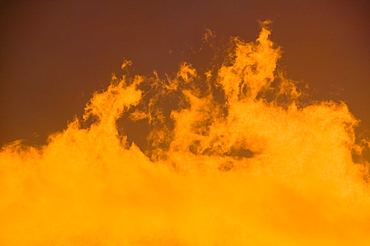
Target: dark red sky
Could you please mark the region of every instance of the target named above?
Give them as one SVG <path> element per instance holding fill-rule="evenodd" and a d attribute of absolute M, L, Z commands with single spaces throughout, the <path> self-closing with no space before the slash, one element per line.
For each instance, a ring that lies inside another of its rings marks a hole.
<path fill-rule="evenodd" d="M 341 100 L 346 102 L 355 116 L 361 119 L 363 129 L 370 129 L 370 5 L 368 0 L 338 0 L 334 1 L 322 0 L 289 0 L 285 1 L 249 0 L 182 1 L 168 0 L 100 0 L 75 0 L 51 1 L 41 0 L 21 1 L 13 0 L 0 2 L 0 59 L 1 63 L 0 80 L 0 144 L 18 139 L 43 139 L 48 134 L 64 129 L 73 116 L 82 113 L 84 106 L 94 91 L 104 89 L 109 83 L 112 72 L 119 72 L 124 57 L 134 62 L 134 73 L 147 74 L 156 69 L 160 74 L 175 72 L 180 61 L 191 59 L 191 48 L 200 46 L 202 36 L 206 28 L 213 30 L 221 40 L 230 36 L 238 36 L 247 41 L 254 41 L 260 29 L 257 20 L 272 19 L 273 41 L 283 47 L 284 53 L 280 64 L 286 69 L 288 77 L 309 84 L 312 90 L 312 99 Z"/>

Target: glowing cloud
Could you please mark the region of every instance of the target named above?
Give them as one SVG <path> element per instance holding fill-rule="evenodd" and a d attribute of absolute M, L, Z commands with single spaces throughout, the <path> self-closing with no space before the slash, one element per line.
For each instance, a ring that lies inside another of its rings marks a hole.
<path fill-rule="evenodd" d="M 360 148 L 355 142 L 354 128 L 357 123 L 345 104 L 332 102 L 301 103 L 299 91 L 293 82 L 286 79 L 275 69 L 281 50 L 269 40 L 270 31 L 264 26 L 257 40 L 249 44 L 237 38 L 232 40 L 233 48 L 223 64 L 203 75 L 190 64 L 184 62 L 175 76 L 162 79 L 157 75 L 114 78 L 105 92 L 96 93 L 87 105 L 83 119 L 75 119 L 66 130 L 50 137 L 49 144 L 40 149 L 15 143 L 5 147 L 0 154 L 0 244 L 5 245 L 365 245 L 370 241 L 370 203 L 367 183 L 363 179 L 365 167 L 352 161 L 352 153 Z M 117 119 L 130 124 L 142 124 L 142 133 L 131 133 L 117 126 Z M 133 139 L 135 134 L 146 137 L 147 143 L 139 148 Z M 125 62 L 123 68 L 131 63 Z"/>

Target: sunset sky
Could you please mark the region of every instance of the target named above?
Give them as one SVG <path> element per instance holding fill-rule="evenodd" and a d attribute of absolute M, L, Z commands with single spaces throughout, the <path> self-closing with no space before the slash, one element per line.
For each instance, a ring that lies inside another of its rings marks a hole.
<path fill-rule="evenodd" d="M 107 88 L 112 73 L 120 73 L 120 66 L 125 58 L 133 61 L 132 74 L 149 74 L 155 69 L 163 78 L 165 73 L 175 73 L 181 61 L 188 61 L 198 66 L 207 66 L 206 59 L 192 52 L 201 48 L 203 35 L 208 28 L 214 32 L 218 40 L 226 40 L 231 36 L 238 36 L 247 42 L 255 40 L 260 29 L 258 21 L 271 20 L 272 40 L 284 50 L 280 64 L 289 78 L 309 85 L 311 99 L 343 101 L 348 104 L 351 112 L 362 121 L 360 130 L 370 130 L 370 2 L 366 0 L 315 0 L 311 1 L 295 0 L 276 1 L 272 0 L 227 0 L 181 1 L 159 0 L 108 0 L 104 1 L 88 0 L 77 0 L 51 1 L 43 0 L 21 1 L 1 1 L 0 8 L 0 59 L 1 63 L 0 80 L 0 144 L 20 139 L 27 139 L 31 142 L 41 142 L 51 133 L 63 130 L 75 115 L 80 115 L 93 92 Z"/>

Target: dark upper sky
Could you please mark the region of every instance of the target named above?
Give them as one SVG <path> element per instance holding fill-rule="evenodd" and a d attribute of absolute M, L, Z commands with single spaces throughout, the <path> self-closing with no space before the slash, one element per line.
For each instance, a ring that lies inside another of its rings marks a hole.
<path fill-rule="evenodd" d="M 325 99 L 342 100 L 346 102 L 355 116 L 362 120 L 362 129 L 370 129 L 370 5 L 368 0 L 281 0 L 218 0 L 186 1 L 164 0 L 73 0 L 53 1 L 43 0 L 21 1 L 13 0 L 0 2 L 0 59 L 1 63 L 0 78 L 0 144 L 18 139 L 43 139 L 47 134 L 64 129 L 73 116 L 82 113 L 84 106 L 94 91 L 104 89 L 109 83 L 111 74 L 119 71 L 124 58 L 132 60 L 134 73 L 149 74 L 154 68 L 161 74 L 175 72 L 180 61 L 191 59 L 191 49 L 199 47 L 206 28 L 213 30 L 219 39 L 225 39 L 230 36 L 239 36 L 246 41 L 254 41 L 260 29 L 257 20 L 272 19 L 273 41 L 283 47 L 284 53 L 280 63 L 286 70 L 289 78 L 310 84 L 313 99 Z"/>

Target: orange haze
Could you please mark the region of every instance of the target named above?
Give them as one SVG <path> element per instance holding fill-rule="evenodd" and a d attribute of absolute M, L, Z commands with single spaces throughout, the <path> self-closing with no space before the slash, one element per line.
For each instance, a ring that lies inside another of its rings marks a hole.
<path fill-rule="evenodd" d="M 233 39 L 230 50 L 223 64 L 204 72 L 197 71 L 191 64 L 183 63 L 176 75 L 167 78 L 136 76 L 113 77 L 111 85 L 103 92 L 95 93 L 86 107 L 82 118 L 76 118 L 63 132 L 52 135 L 48 144 L 40 149 L 18 143 L 8 144 L 0 154 L 0 245 L 311 245 L 370 245 L 370 199 L 365 169 L 366 163 L 353 163 L 352 154 L 360 155 L 361 147 L 355 143 L 354 128 L 357 122 L 344 103 L 326 102 L 307 103 L 301 100 L 302 92 L 296 88 L 296 82 L 285 79 L 282 72 L 275 69 L 281 50 L 269 40 L 270 31 L 264 26 L 255 42 L 247 43 L 237 38 Z M 117 119 L 132 125 L 137 124 L 147 142 L 145 148 L 140 148 L 130 139 L 124 123 L 123 128 L 117 127 Z M 129 66 L 131 62 L 125 61 L 123 68 Z"/>

